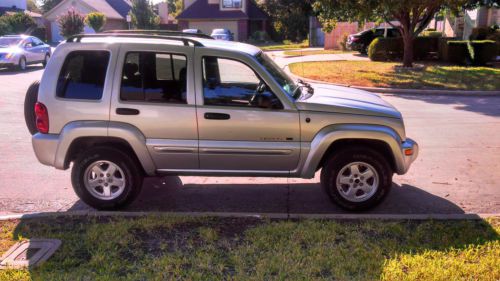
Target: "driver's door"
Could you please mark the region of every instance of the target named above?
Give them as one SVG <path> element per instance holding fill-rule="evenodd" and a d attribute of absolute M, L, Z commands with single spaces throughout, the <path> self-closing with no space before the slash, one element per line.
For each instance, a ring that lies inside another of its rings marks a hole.
<path fill-rule="evenodd" d="M 285 109 L 280 101 L 263 79 L 248 65 L 236 59 L 211 56 L 203 56 L 201 60 L 202 100 L 197 100 L 197 115 L 199 135 L 199 152 L 200 170 L 220 170 L 251 175 L 252 173 L 286 174 L 297 167 L 300 151 L 300 139 L 299 116 L 298 111 L 291 109 Z"/>

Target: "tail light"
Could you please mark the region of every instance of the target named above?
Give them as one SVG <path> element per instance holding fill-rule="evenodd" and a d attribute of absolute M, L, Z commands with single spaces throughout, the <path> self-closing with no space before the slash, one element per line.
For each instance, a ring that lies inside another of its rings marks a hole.
<path fill-rule="evenodd" d="M 37 128 L 40 133 L 47 134 L 49 131 L 49 120 L 48 111 L 46 107 L 43 103 L 37 102 L 35 105 L 36 125 Z"/>

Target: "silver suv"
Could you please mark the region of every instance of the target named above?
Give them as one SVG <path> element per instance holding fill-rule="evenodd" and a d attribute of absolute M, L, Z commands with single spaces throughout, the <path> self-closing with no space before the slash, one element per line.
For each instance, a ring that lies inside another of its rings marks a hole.
<path fill-rule="evenodd" d="M 336 203 L 347 210 L 363 210 L 378 204 L 390 190 L 394 173 L 405 174 L 418 154 L 418 144 L 406 137 L 402 114 L 377 95 L 358 90 L 327 85 L 312 86 L 302 81 L 295 82 L 258 48 L 251 45 L 192 37 L 121 33 L 117 34 L 77 35 L 58 46 L 48 64 L 39 86 L 35 82 L 26 95 L 26 121 L 33 134 L 33 147 L 39 162 L 60 169 L 68 169 L 72 162 L 72 184 L 79 197 L 89 205 L 99 209 L 115 209 L 130 203 L 140 192 L 144 176 L 169 175 L 287 177 L 312 178 L 321 169 L 321 182 L 327 194 Z"/>

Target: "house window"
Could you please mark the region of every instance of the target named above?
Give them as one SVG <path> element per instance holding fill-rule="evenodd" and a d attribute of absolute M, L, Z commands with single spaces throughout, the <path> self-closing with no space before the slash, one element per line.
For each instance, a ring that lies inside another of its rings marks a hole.
<path fill-rule="evenodd" d="M 230 8 L 228 9 L 242 8 L 242 0 L 221 0 L 222 2 L 222 8 Z"/>

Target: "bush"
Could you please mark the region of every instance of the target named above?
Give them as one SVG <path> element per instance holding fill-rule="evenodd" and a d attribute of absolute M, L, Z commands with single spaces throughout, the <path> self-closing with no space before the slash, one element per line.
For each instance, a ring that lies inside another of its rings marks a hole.
<path fill-rule="evenodd" d="M 398 59 L 402 59 L 403 49 L 403 42 L 401 38 L 384 38 L 380 37 L 372 41 L 368 48 L 368 54 L 369 58 L 373 61 L 385 61 Z"/>
<path fill-rule="evenodd" d="M 57 20 L 58 26 L 59 24 L 60 33 L 63 37 L 67 38 L 72 36 L 83 32 L 84 28 L 84 17 L 73 9 L 69 9 L 67 13 L 60 16 Z"/>
<path fill-rule="evenodd" d="M 4 15 L 3 17 L 2 15 L 0 18 L 0 36 L 2 36 L 11 33 L 12 31 L 11 27 L 5 19 Z"/>
<path fill-rule="evenodd" d="M 438 55 L 439 51 L 439 44 L 440 38 L 438 37 L 434 37 L 431 36 L 427 37 L 417 37 L 414 42 L 414 59 L 417 60 L 421 60 L 436 59 L 440 56 Z"/>
<path fill-rule="evenodd" d="M 471 43 L 474 53 L 473 61 L 474 65 L 484 65 L 488 63 L 493 61 L 496 57 L 498 52 L 497 50 L 497 46 L 496 42 L 489 40 L 484 40 L 480 41 L 472 41 L 472 43 Z"/>
<path fill-rule="evenodd" d="M 497 46 L 494 41 L 486 40 L 480 41 L 451 41 L 447 42 L 447 55 L 446 60 L 453 63 L 464 65 L 484 65 L 494 60 L 497 54 Z"/>
<path fill-rule="evenodd" d="M 257 31 L 252 34 L 250 39 L 254 42 L 266 42 L 270 41 L 270 38 L 266 31 Z"/>
<path fill-rule="evenodd" d="M 42 40 L 42 41 L 46 41 L 47 40 L 46 35 L 46 28 L 42 28 L 44 27 L 40 28 L 36 28 L 31 34 L 32 35 Z"/>
<path fill-rule="evenodd" d="M 349 34 L 348 33 L 344 33 L 342 36 L 342 38 L 340 42 L 339 41 L 339 46 L 342 51 L 347 51 L 348 49 L 347 43 Z"/>
<path fill-rule="evenodd" d="M 442 32 L 437 31 L 428 29 L 428 30 L 425 31 L 421 33 L 421 37 L 438 37 L 436 38 L 442 37 Z"/>
<path fill-rule="evenodd" d="M 102 31 L 101 30 L 106 23 L 106 18 L 104 14 L 97 12 L 91 12 L 93 13 L 89 13 L 85 18 L 85 23 L 89 26 L 96 32 Z"/>
<path fill-rule="evenodd" d="M 19 12 L 11 15 L 4 15 L 0 17 L 3 24 L 1 25 L 6 25 L 7 27 L 8 28 L 4 27 L 2 28 L 8 32 L 5 33 L 12 33 L 19 34 L 24 33 L 28 31 L 31 29 L 36 27 L 36 24 L 32 17 L 31 17 L 23 12 Z"/>
<path fill-rule="evenodd" d="M 494 33 L 488 35 L 486 39 L 486 40 L 490 40 L 496 42 L 497 48 L 498 53 L 496 54 L 500 56 L 500 30 L 496 29 Z"/>
<path fill-rule="evenodd" d="M 473 28 L 473 29 L 470 36 L 469 35 L 469 40 L 486 40 L 489 35 L 493 33 L 495 33 L 495 29 L 488 27 L 480 27 L 476 28 Z"/>

